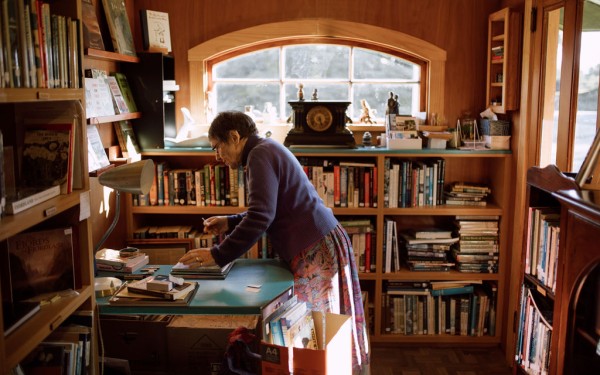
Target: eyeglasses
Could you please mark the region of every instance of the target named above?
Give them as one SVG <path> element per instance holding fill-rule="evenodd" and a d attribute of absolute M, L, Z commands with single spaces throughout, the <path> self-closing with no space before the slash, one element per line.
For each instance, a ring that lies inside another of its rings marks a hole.
<path fill-rule="evenodd" d="M 212 147 L 212 151 L 216 152 L 217 153 L 218 153 L 222 143 L 220 140 L 219 142 L 218 142 Z"/>

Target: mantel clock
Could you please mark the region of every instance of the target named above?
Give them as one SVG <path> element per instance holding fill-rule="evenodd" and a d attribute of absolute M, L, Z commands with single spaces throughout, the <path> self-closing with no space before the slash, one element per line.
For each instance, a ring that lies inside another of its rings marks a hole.
<path fill-rule="evenodd" d="M 294 127 L 288 132 L 284 142 L 284 146 L 293 146 L 297 147 L 304 146 L 338 147 L 351 148 L 355 148 L 355 141 L 351 131 L 346 128 L 346 110 L 350 102 L 344 101 L 302 101 L 301 100 L 288 102 L 292 108 L 293 123 Z"/>

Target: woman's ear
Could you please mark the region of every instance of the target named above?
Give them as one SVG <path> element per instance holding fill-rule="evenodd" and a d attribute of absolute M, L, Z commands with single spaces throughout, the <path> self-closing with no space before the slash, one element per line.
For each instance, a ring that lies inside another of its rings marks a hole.
<path fill-rule="evenodd" d="M 229 135 L 230 138 L 233 144 L 238 144 L 241 138 L 239 132 L 236 130 L 230 130 Z"/>

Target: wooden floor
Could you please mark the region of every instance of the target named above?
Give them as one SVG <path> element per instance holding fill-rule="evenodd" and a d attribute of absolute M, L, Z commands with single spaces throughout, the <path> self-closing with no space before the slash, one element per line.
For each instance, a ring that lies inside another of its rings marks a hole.
<path fill-rule="evenodd" d="M 370 374 L 375 375 L 508 375 L 512 373 L 505 361 L 503 352 L 497 347 L 473 347 L 457 348 L 449 347 L 399 346 L 378 344 L 372 348 Z"/>

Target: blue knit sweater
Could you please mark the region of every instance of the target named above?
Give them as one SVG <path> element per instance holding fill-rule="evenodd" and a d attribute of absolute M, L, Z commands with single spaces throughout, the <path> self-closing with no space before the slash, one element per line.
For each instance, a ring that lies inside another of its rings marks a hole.
<path fill-rule="evenodd" d="M 228 216 L 228 221 L 231 232 L 220 245 L 213 246 L 211 253 L 218 265 L 222 266 L 242 255 L 250 249 L 266 230 L 274 249 L 284 261 L 289 261 L 302 250 L 320 240 L 339 223 L 330 209 L 326 207 L 295 156 L 284 146 L 270 139 L 251 136 L 246 143 L 242 155 L 242 165 L 245 169 L 248 194 L 247 198 L 248 206 L 247 211 L 240 214 Z"/>

